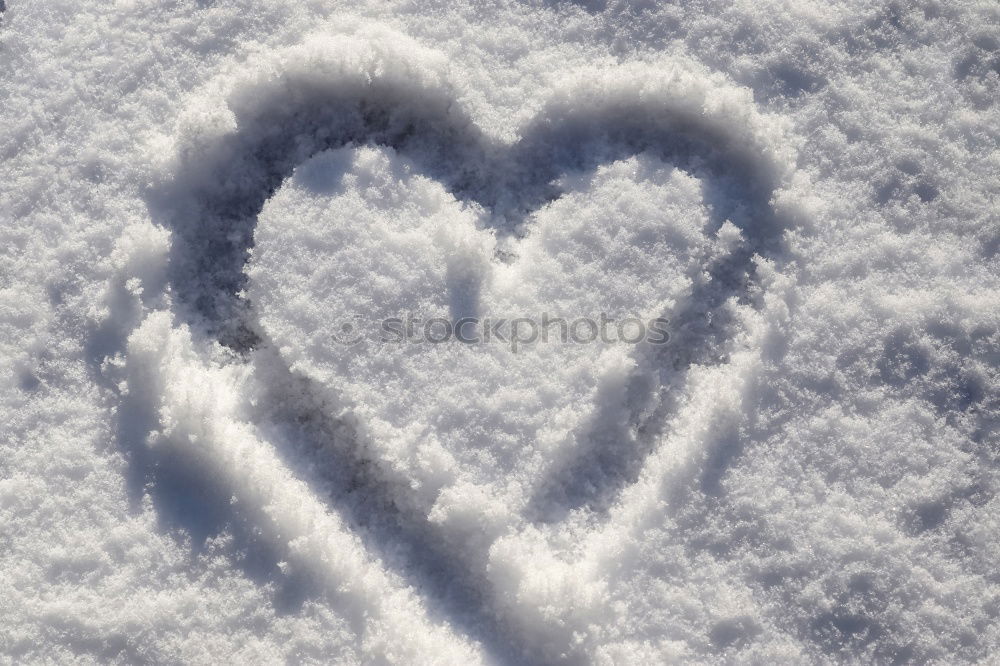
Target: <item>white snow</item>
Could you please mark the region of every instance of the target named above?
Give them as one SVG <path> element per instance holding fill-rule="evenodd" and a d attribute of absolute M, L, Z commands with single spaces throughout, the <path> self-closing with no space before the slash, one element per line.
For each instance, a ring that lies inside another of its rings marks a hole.
<path fill-rule="evenodd" d="M 1000 10 L 994 2 L 525 2 L 149 1 L 9 0 L 0 17 L 0 661 L 16 663 L 989 663 L 1000 650 L 1000 216 Z M 667 318 L 671 342 L 386 343 L 376 338 L 386 317 L 539 319 L 557 317 Z"/>

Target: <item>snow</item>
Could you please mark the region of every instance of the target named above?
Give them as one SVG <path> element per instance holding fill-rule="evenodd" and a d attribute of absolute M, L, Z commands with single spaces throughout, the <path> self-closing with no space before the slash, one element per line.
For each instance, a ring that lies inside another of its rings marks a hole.
<path fill-rule="evenodd" d="M 985 663 L 1000 650 L 1000 467 L 1000 217 L 1000 9 L 993 2 L 571 2 L 439 3 L 49 1 L 0 4 L 0 497 L 0 655 L 11 662 L 358 663 Z M 378 324 L 391 317 L 506 319 L 542 317 L 667 319 L 670 341 L 382 341 Z"/>

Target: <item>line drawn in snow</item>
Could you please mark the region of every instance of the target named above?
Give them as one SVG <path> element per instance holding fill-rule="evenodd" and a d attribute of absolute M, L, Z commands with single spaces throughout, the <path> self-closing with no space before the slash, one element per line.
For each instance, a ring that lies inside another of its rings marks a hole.
<path fill-rule="evenodd" d="M 579 439 L 590 443 L 548 474 L 548 481 L 528 504 L 528 525 L 555 524 L 577 509 L 601 514 L 635 481 L 678 405 L 672 386 L 683 386 L 689 367 L 721 362 L 731 335 L 725 304 L 730 299 L 749 301 L 754 279 L 754 255 L 778 257 L 785 225 L 770 202 L 788 175 L 787 160 L 748 103 L 717 92 L 719 81 L 703 81 L 683 70 L 627 64 L 579 81 L 553 95 L 513 145 L 501 145 L 484 134 L 455 99 L 441 63 L 434 59 L 411 66 L 413 47 L 378 34 L 289 50 L 270 70 L 239 84 L 223 96 L 226 105 L 192 115 L 167 178 L 147 194 L 153 222 L 172 231 L 168 272 L 174 315 L 199 341 L 217 341 L 251 366 L 267 367 L 275 381 L 260 408 L 261 419 L 291 451 L 277 453 L 293 470 L 305 456 L 327 500 L 346 515 L 365 543 L 421 588 L 436 612 L 482 643 L 494 658 L 517 661 L 521 649 L 576 659 L 572 624 L 543 646 L 511 616 L 511 608 L 496 599 L 486 573 L 489 548 L 480 546 L 472 558 L 457 551 L 400 484 L 386 479 L 368 454 L 362 428 L 309 379 L 292 373 L 255 322 L 254 306 L 244 298 L 247 265 L 259 212 L 297 165 L 321 151 L 344 146 L 385 145 L 413 162 L 421 173 L 442 183 L 457 199 L 475 202 L 489 211 L 497 236 L 515 236 L 534 210 L 561 197 L 559 178 L 568 171 L 592 171 L 600 165 L 640 153 L 648 153 L 702 178 L 714 230 L 730 219 L 740 227 L 745 243 L 704 267 L 708 278 L 695 284 L 688 298 L 664 315 L 672 322 L 672 345 L 651 357 L 660 380 L 639 373 L 628 382 L 625 412 L 593 414 Z M 232 490 L 213 487 L 213 475 L 175 461 L 161 451 L 158 464 L 175 467 L 152 482 L 201 485 L 210 502 Z M 158 427 L 156 413 L 128 419 L 127 437 L 134 442 Z M 152 465 L 144 453 L 135 455 L 136 465 Z M 281 556 L 272 552 L 263 558 L 275 565 Z M 138 476 L 158 473 L 137 469 Z"/>

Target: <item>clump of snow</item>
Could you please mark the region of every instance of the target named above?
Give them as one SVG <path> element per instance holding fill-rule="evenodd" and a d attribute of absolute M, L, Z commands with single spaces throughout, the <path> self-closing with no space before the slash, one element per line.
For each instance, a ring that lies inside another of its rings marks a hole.
<path fill-rule="evenodd" d="M 669 313 L 703 270 L 708 220 L 698 181 L 647 160 L 630 159 L 598 170 L 592 181 L 536 214 L 525 239 L 507 244 L 516 257 L 503 264 L 495 259 L 497 241 L 481 208 L 462 206 L 436 183 L 412 174 L 412 166 L 387 153 L 368 148 L 324 153 L 304 164 L 268 202 L 257 226 L 248 293 L 268 340 L 279 349 L 291 368 L 323 384 L 365 424 L 366 437 L 380 468 L 417 491 L 419 505 L 430 508 L 444 488 L 456 484 L 482 484 L 500 505 L 515 513 L 532 487 L 542 482 L 547 460 L 565 457 L 587 437 L 586 414 L 617 409 L 601 403 L 602 385 L 635 364 L 628 342 L 617 341 L 616 323 L 625 317 L 639 318 L 644 324 Z M 583 342 L 562 344 L 560 323 L 548 325 L 549 342 L 539 339 L 543 313 L 570 323 L 585 318 L 614 317 L 606 341 L 585 342 L 593 333 L 586 321 L 572 331 Z M 475 318 L 462 332 L 466 343 L 444 329 L 463 317 Z M 339 334 L 345 321 L 363 338 L 353 345 Z M 400 334 L 408 316 L 418 317 L 407 340 Z M 404 322 L 387 331 L 382 323 L 395 317 Z M 517 331 L 512 321 L 528 317 Z M 449 511 L 439 504 L 434 511 L 443 516 Z"/>

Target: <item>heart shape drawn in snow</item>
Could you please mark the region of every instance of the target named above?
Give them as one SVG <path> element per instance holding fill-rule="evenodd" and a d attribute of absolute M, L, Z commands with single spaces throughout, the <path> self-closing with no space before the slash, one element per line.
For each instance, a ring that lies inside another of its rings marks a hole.
<path fill-rule="evenodd" d="M 311 40 L 210 89 L 182 120 L 162 183 L 148 197 L 154 218 L 172 231 L 169 273 L 172 311 L 202 340 L 216 340 L 244 355 L 252 368 L 277 363 L 288 378 L 251 427 L 266 441 L 275 414 L 352 425 L 340 457 L 385 488 L 381 506 L 424 535 L 422 544 L 459 563 L 449 571 L 495 582 L 515 569 L 500 560 L 514 550 L 495 546 L 526 529 L 607 508 L 637 475 L 681 401 L 690 368 L 720 363 L 737 328 L 733 301 L 752 301 L 753 255 L 774 255 L 784 226 L 770 203 L 792 174 L 793 152 L 779 123 L 756 112 L 749 94 L 694 65 L 670 61 L 591 69 L 566 76 L 510 144 L 484 133 L 458 103 L 445 60 L 398 35 L 377 33 Z M 668 319 L 669 344 L 536 342 L 518 349 L 495 343 L 388 344 L 368 338 L 344 346 L 344 323 L 380 326 L 384 318 L 534 318 L 539 324 L 544 313 L 558 318 Z M 311 538 L 317 523 L 290 510 L 300 500 L 271 478 L 266 492 L 252 479 L 232 480 L 274 520 L 277 541 Z M 222 435 L 175 439 L 225 476 L 257 474 Z M 567 607 L 581 619 L 575 624 L 559 616 L 560 639 L 542 638 L 553 655 L 565 654 L 589 622 L 579 597 Z M 131 340 L 131 357 L 157 354 L 155 338 Z M 527 630 L 548 621 L 539 613 L 518 613 Z M 170 389 L 172 378 L 148 380 L 141 370 L 138 385 Z M 329 563 L 330 545 L 316 543 L 317 558 Z M 518 594 L 499 606 L 524 602 Z"/>

